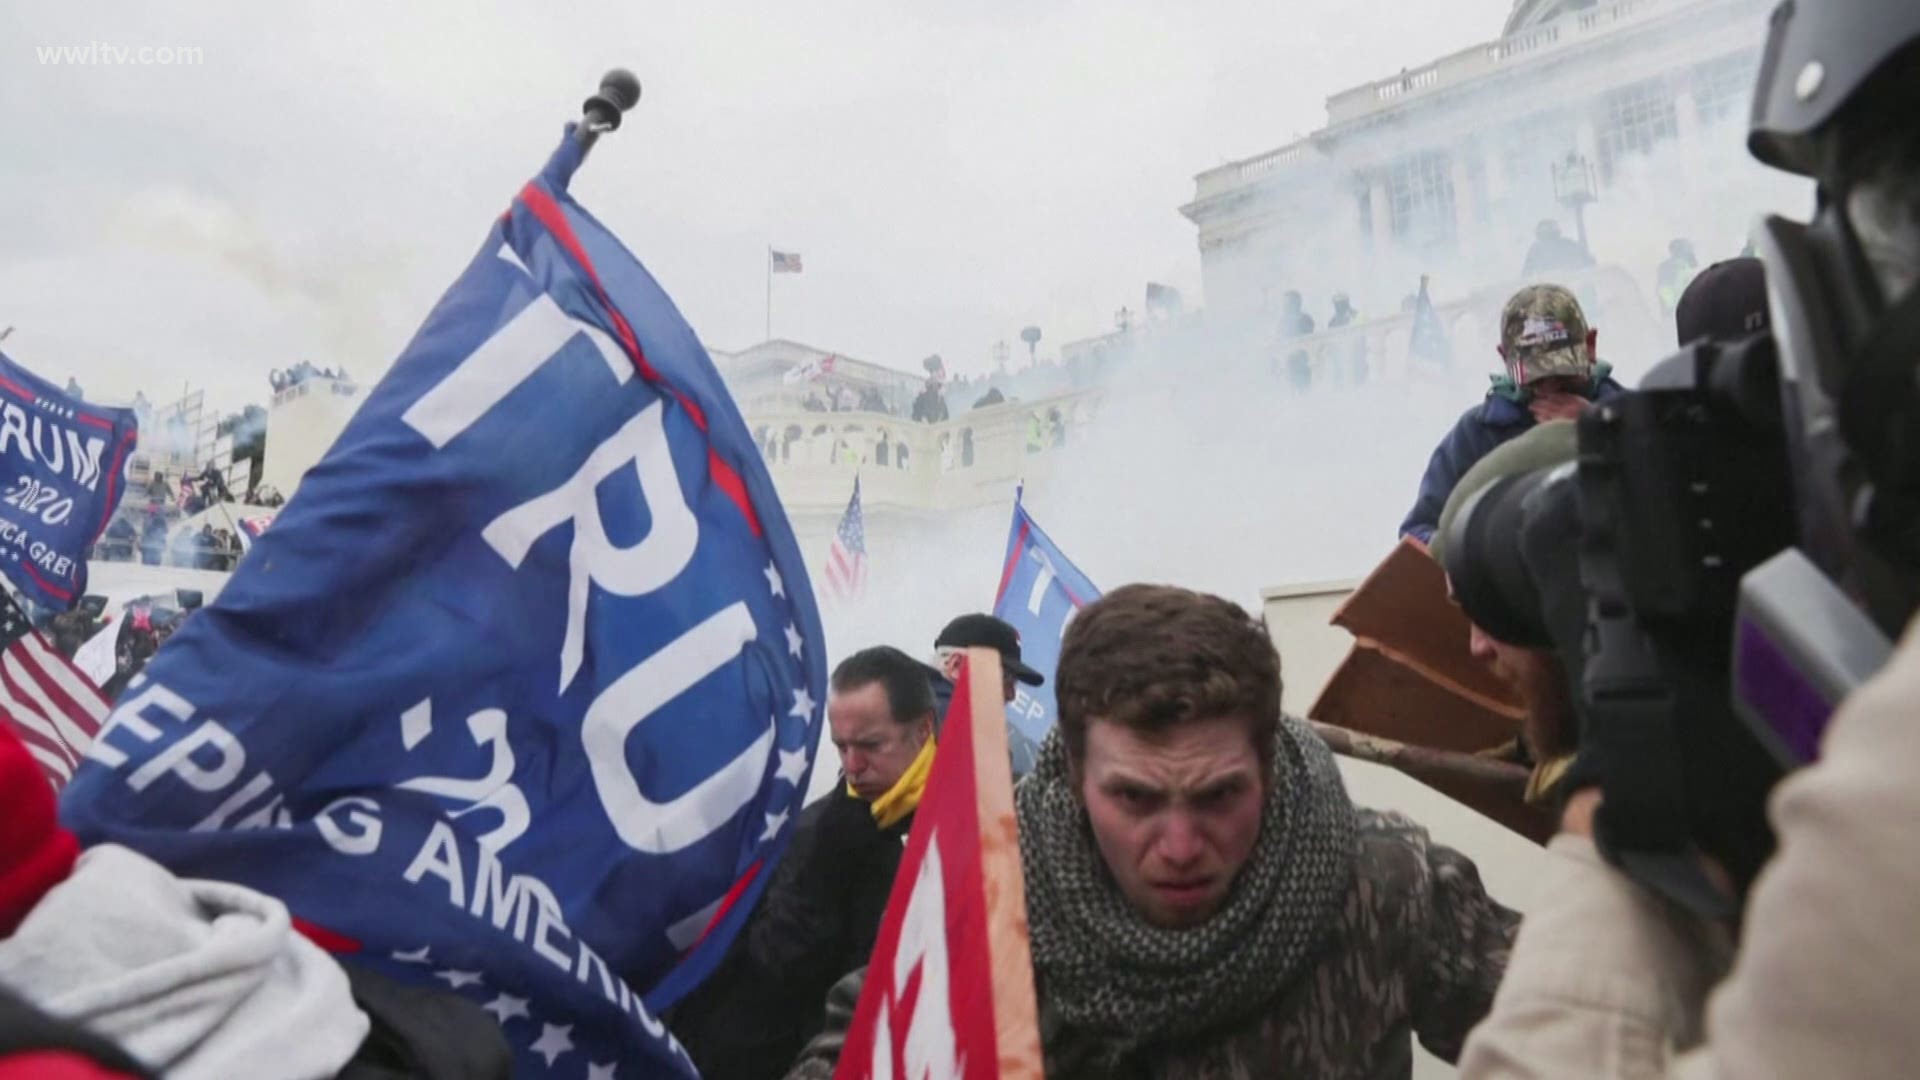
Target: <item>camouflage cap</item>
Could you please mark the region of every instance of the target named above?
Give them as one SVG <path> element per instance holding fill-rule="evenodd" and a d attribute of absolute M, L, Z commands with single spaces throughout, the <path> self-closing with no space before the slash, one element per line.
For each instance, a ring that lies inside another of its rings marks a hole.
<path fill-rule="evenodd" d="M 1542 284 L 1523 287 L 1506 303 L 1502 318 L 1502 344 L 1508 372 L 1519 387 L 1553 376 L 1591 377 L 1595 363 L 1588 346 L 1589 329 L 1579 302 L 1570 291 L 1560 285 Z"/>

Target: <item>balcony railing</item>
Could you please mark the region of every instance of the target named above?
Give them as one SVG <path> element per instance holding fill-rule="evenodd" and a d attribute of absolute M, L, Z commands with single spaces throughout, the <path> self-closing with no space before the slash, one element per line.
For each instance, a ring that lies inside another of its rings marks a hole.
<path fill-rule="evenodd" d="M 967 411 L 938 424 L 917 423 L 900 416 L 871 412 L 749 411 L 747 421 L 785 502 L 795 510 L 840 510 L 847 502 L 856 471 L 861 478 L 865 505 L 925 511 L 948 510 L 1005 501 L 1018 477 L 1046 473 L 1052 456 L 1082 434 L 1097 414 L 1105 392 L 1091 389 L 1031 402 L 1013 402 Z"/>
<path fill-rule="evenodd" d="M 932 425 L 882 413 L 745 409 L 746 419 L 788 509 L 801 513 L 837 514 L 845 507 L 858 472 L 866 506 L 936 513 L 1006 502 L 1019 479 L 1044 487 L 1064 450 L 1080 443 L 1100 422 L 1111 391 L 1098 387 L 1055 396 L 974 409 Z M 1477 382 L 1480 372 L 1493 370 L 1502 305 L 1520 283 L 1517 279 L 1435 307 L 1436 318 L 1452 354 L 1451 364 L 1410 357 L 1414 316 L 1402 312 L 1291 340 L 1262 335 L 1237 357 L 1223 358 L 1261 374 L 1275 396 L 1348 392 L 1362 385 L 1463 380 Z M 1653 359 L 1666 339 L 1630 274 L 1616 267 L 1558 275 L 1590 308 L 1589 314 L 1622 355 Z"/>

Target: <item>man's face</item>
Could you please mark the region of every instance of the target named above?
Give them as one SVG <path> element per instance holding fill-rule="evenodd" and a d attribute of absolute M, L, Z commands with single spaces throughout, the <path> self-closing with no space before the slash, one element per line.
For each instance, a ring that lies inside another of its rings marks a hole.
<path fill-rule="evenodd" d="M 1577 720 L 1562 667 L 1553 655 L 1537 650 L 1510 645 L 1493 638 L 1477 625 L 1470 623 L 1470 653 L 1515 689 L 1520 696 L 1526 713 L 1522 733 L 1529 749 L 1538 760 L 1574 750 Z"/>
<path fill-rule="evenodd" d="M 930 723 L 925 717 L 916 722 L 896 723 L 883 684 L 877 682 L 830 695 L 827 712 L 832 741 L 839 753 L 847 780 L 861 800 L 872 801 L 889 791 L 914 760 L 930 733 Z"/>
<path fill-rule="evenodd" d="M 1203 922 L 1219 909 L 1241 867 L 1252 853 L 1261 829 L 1264 780 L 1249 721 L 1237 715 L 1184 724 L 1151 736 L 1096 718 L 1089 724 L 1085 756 L 1076 777 L 1102 858 L 1127 900 L 1149 924 L 1164 928 L 1189 927 Z"/>

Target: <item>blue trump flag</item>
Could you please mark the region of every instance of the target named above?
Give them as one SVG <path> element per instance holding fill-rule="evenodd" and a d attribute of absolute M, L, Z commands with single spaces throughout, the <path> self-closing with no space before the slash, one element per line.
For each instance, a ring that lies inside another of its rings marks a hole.
<path fill-rule="evenodd" d="M 1041 741 L 1056 719 L 1054 680 L 1066 625 L 1074 613 L 1100 596 L 1100 591 L 1059 549 L 1031 517 L 1017 493 L 1004 564 L 992 614 L 1013 626 L 1020 635 L 1022 661 L 1045 676 L 1048 682 L 1035 688 L 1018 683 L 1016 699 L 1007 706 L 1010 723 L 1034 744 Z"/>
<path fill-rule="evenodd" d="M 216 601 L 191 617 L 122 698 L 63 800 L 63 818 L 88 842 L 125 843 L 185 876 L 232 880 L 281 897 L 312 935 L 353 963 L 463 994 L 499 1016 L 521 1072 L 570 1077 L 689 1075 L 693 1067 L 656 1017 L 708 973 L 746 917 L 788 840 L 808 783 L 827 681 L 819 618 L 800 553 L 754 442 L 704 349 L 664 292 L 620 242 L 566 194 L 584 152 L 571 135 L 496 224 L 483 247 Z"/>
<path fill-rule="evenodd" d="M 0 569 L 34 602 L 63 611 L 72 608 L 87 589 L 87 550 L 106 528 L 125 491 L 127 461 L 137 441 L 137 419 L 131 410 L 96 406 L 62 392 L 0 353 Z"/>

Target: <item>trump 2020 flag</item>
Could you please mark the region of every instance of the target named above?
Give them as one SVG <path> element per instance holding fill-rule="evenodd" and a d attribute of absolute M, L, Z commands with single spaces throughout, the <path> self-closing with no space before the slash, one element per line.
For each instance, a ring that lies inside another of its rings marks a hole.
<path fill-rule="evenodd" d="M 992 614 L 1013 626 L 1021 638 L 1022 661 L 1046 677 L 1046 684 L 1036 687 L 1018 683 L 1016 699 L 1007 705 L 1008 718 L 1020 733 L 1038 745 L 1056 720 L 1054 676 L 1067 623 L 1075 612 L 1100 597 L 1100 592 L 1082 572 L 1067 559 L 1026 510 L 1017 493 L 1001 577 Z"/>
<path fill-rule="evenodd" d="M 895 1077 L 964 1080 L 1043 1080 L 1021 861 L 1003 724 L 999 711 L 1001 680 L 998 654 L 986 649 L 970 649 L 942 728 L 943 736 L 898 869 L 854 1013 L 836 1067 L 835 1080 L 891 1080 Z"/>
<path fill-rule="evenodd" d="M 34 602 L 63 611 L 72 608 L 86 591 L 88 549 L 106 528 L 124 492 L 127 463 L 137 439 L 137 418 L 132 410 L 95 406 L 46 382 L 0 353 L 0 570 Z"/>
<path fill-rule="evenodd" d="M 694 333 L 642 265 L 566 192 L 584 152 L 571 134 L 498 221 L 476 257 L 211 606 L 192 615 L 123 697 L 65 797 L 64 818 L 88 842 L 126 843 L 185 876 L 232 880 L 275 895 L 345 961 L 464 995 L 499 1017 L 519 1074 L 598 1078 L 690 1074 L 693 1067 L 656 1017 L 710 970 L 747 914 L 787 841 L 807 785 L 826 687 L 820 623 L 799 550 L 747 428 Z"/>

